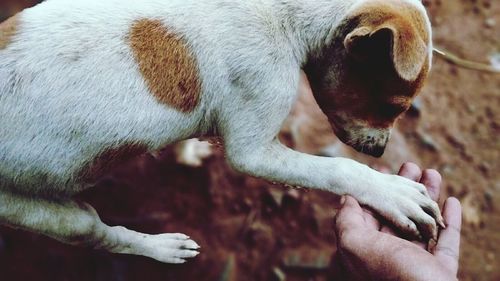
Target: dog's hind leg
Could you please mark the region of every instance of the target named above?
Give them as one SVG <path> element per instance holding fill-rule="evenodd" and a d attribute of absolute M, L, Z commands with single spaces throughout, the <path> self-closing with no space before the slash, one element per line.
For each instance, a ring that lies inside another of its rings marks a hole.
<path fill-rule="evenodd" d="M 36 199 L 7 192 L 0 190 L 0 223 L 46 235 L 65 243 L 89 246 L 99 249 L 103 249 L 115 253 L 129 254 L 146 256 L 167 263 L 184 263 L 186 258 L 196 257 L 199 246 L 187 236 L 183 234 L 165 234 L 151 235 L 133 231 L 121 226 L 108 226 L 102 222 L 94 209 L 89 205 L 84 203 L 80 204 L 70 200 L 64 201 L 50 201 L 42 199 Z"/>

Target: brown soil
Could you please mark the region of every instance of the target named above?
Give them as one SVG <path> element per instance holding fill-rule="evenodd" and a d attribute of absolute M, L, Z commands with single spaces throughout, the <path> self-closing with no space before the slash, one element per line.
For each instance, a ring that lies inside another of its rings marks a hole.
<path fill-rule="evenodd" d="M 172 148 L 166 148 L 157 158 L 147 154 L 119 168 L 97 187 L 80 196 L 95 207 L 105 222 L 114 225 L 118 224 L 149 233 L 180 232 L 188 234 L 202 246 L 200 256 L 184 265 L 166 265 L 142 257 L 124 256 L 64 245 L 44 237 L 7 228 L 0 228 L 0 280 L 278 280 L 282 272 L 288 280 L 332 280 L 331 257 L 336 248 L 332 223 L 339 198 L 325 192 L 292 189 L 235 173 L 228 168 L 221 150 L 218 146 L 213 156 L 200 168 L 190 168 L 176 164 Z M 385 166 L 395 171 L 400 164 L 410 160 L 443 173 L 445 194 L 459 197 L 464 207 L 464 225 L 462 241 L 460 280 L 500 280 L 500 209 L 497 204 L 500 196 L 500 75 L 461 69 L 436 58 L 430 78 L 414 110 L 402 119 L 385 156 L 379 160 L 359 155 L 341 145 L 330 146 L 323 154 L 348 155 L 374 166 Z M 424 0 L 433 19 L 435 45 L 464 57 L 485 63 L 493 52 L 500 52 L 500 2 L 491 0 L 468 0 L 452 1 Z M 302 104 L 298 106 L 283 131 L 283 139 L 298 149 L 312 153 L 320 152 L 318 147 L 336 142 L 321 116 L 312 106 L 305 106 L 309 96 L 303 96 Z M 32 1 L 4 1 L 0 2 L 0 16 L 6 16 Z"/>

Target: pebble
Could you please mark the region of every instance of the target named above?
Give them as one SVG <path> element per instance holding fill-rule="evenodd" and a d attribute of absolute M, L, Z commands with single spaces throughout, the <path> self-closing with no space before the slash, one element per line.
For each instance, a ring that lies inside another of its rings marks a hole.
<path fill-rule="evenodd" d="M 284 193 L 282 190 L 272 189 L 270 190 L 269 191 L 269 195 L 273 202 L 277 207 L 281 207 L 283 202 Z"/>
<path fill-rule="evenodd" d="M 419 135 L 422 143 L 426 148 L 432 150 L 432 151 L 436 151 L 439 150 L 439 146 L 437 144 L 431 136 L 425 133 L 420 133 Z"/>
<path fill-rule="evenodd" d="M 290 189 L 286 192 L 286 196 L 290 198 L 298 201 L 300 199 L 301 195 L 301 194 L 298 189 Z"/>
<path fill-rule="evenodd" d="M 488 174 L 489 173 L 491 169 L 491 165 L 488 162 L 484 161 L 480 163 L 478 167 L 481 172 L 485 174 Z"/>
<path fill-rule="evenodd" d="M 445 175 L 450 175 L 455 171 L 455 167 L 449 164 L 445 164 L 441 169 L 442 173 Z"/>
<path fill-rule="evenodd" d="M 284 266 L 291 268 L 299 268 L 313 270 L 321 270 L 328 269 L 331 263 L 331 258 L 332 254 L 330 251 L 322 250 L 317 250 L 306 248 L 301 249 L 288 251 L 284 254 L 283 261 Z"/>
<path fill-rule="evenodd" d="M 495 190 L 500 192 L 500 182 L 496 182 L 498 183 L 495 183 L 494 188 Z"/>
<path fill-rule="evenodd" d="M 493 18 L 489 18 L 485 20 L 485 25 L 487 28 L 491 28 L 495 27 L 496 23 L 496 20 Z"/>
<path fill-rule="evenodd" d="M 485 270 L 488 272 L 492 272 L 494 268 L 491 264 L 486 264 L 485 266 Z"/>
<path fill-rule="evenodd" d="M 235 281 L 237 280 L 236 271 L 236 258 L 234 254 L 231 254 L 228 258 L 226 262 L 226 264 L 221 275 L 218 279 L 220 281 Z"/>
<path fill-rule="evenodd" d="M 286 280 L 286 276 L 284 272 L 279 268 L 278 267 L 274 267 L 273 269 L 273 273 L 276 278 L 277 281 L 284 281 Z"/>
<path fill-rule="evenodd" d="M 411 105 L 411 106 L 407 112 L 408 115 L 415 118 L 420 117 L 423 105 L 422 106 L 422 102 L 421 98 L 418 97 L 414 99 Z"/>
<path fill-rule="evenodd" d="M 490 56 L 490 62 L 493 67 L 494 68 L 500 71 L 500 53 L 494 53 L 494 54 Z"/>

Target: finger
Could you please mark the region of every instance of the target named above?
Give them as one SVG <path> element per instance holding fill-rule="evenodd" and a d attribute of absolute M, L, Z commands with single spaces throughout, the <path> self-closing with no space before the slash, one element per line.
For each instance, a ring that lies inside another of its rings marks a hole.
<path fill-rule="evenodd" d="M 442 179 L 440 174 L 436 170 L 430 169 L 426 169 L 422 174 L 422 176 L 419 182 L 425 185 L 431 198 L 435 201 L 437 202 L 439 199 L 441 185 Z"/>
<path fill-rule="evenodd" d="M 422 173 L 420 168 L 415 164 L 410 162 L 406 162 L 408 163 L 403 164 L 400 169 L 398 173 L 398 175 L 409 179 L 414 181 L 418 181 L 421 177 Z"/>
<path fill-rule="evenodd" d="M 445 201 L 444 214 L 447 224 L 446 229 L 442 230 L 439 239 L 438 239 L 434 255 L 442 264 L 452 272 L 456 274 L 458 270 L 459 249 L 460 243 L 460 234 L 462 221 L 461 208 L 460 202 L 455 198 L 450 198 Z"/>
<path fill-rule="evenodd" d="M 367 227 L 374 230 L 379 230 L 380 228 L 380 222 L 375 218 L 375 214 L 371 210 L 364 208 L 363 209 L 363 217 L 365 221 Z"/>
<path fill-rule="evenodd" d="M 438 203 L 439 199 L 440 191 L 442 179 L 441 175 L 435 170 L 431 169 L 427 169 L 422 173 L 422 177 L 420 180 L 421 183 L 424 184 L 432 200 Z M 427 206 L 426 211 L 427 212 L 432 215 L 436 218 L 436 222 L 443 228 L 445 228 L 444 220 L 441 215 L 438 205 L 434 204 L 431 206 Z"/>
<path fill-rule="evenodd" d="M 335 219 L 335 228 L 338 234 L 339 234 L 346 230 L 363 227 L 365 226 L 365 221 L 363 215 L 364 212 L 359 204 L 353 197 L 349 196 L 344 196 L 342 200 L 343 204 L 337 215 Z"/>

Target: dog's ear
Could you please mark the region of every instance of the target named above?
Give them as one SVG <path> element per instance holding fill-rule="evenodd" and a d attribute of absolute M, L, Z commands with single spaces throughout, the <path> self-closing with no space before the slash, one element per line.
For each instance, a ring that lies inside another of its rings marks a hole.
<path fill-rule="evenodd" d="M 368 26 L 361 26 L 356 28 L 345 37 L 344 45 L 349 55 L 351 55 L 361 60 L 367 59 L 371 56 L 390 55 L 395 69 L 400 77 L 408 81 L 413 81 L 417 79 L 425 62 L 428 58 L 428 46 L 420 36 L 412 25 L 402 23 L 397 20 L 392 22 L 386 22 L 376 27 Z M 381 52 L 389 53 L 383 55 Z"/>

